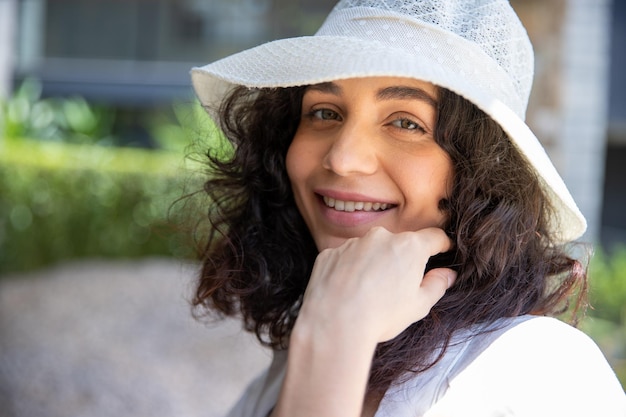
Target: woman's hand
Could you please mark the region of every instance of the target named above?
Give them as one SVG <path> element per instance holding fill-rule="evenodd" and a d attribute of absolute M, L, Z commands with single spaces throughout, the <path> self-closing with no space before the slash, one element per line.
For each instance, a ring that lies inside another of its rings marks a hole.
<path fill-rule="evenodd" d="M 414 232 L 392 233 L 383 228 L 372 228 L 364 237 L 349 240 L 339 247 L 322 251 L 317 258 L 304 298 L 298 324 L 313 326 L 317 330 L 327 327 L 331 332 L 334 325 L 341 331 L 351 330 L 359 333 L 355 337 L 377 343 L 392 339 L 413 323 L 425 317 L 433 306 L 444 294 L 454 281 L 457 273 L 447 268 L 435 268 L 424 275 L 425 266 L 429 258 L 435 254 L 448 251 L 452 243 L 441 229 L 429 228 Z"/>
<path fill-rule="evenodd" d="M 395 337 L 410 325 L 426 316 L 432 307 L 452 284 L 456 276 L 453 270 L 445 268 L 433 269 L 424 275 L 425 266 L 430 256 L 450 250 L 451 242 L 442 230 L 436 228 L 393 234 L 382 228 L 374 228 L 363 237 L 346 241 L 342 246 L 322 251 L 317 258 L 290 341 L 286 375 L 273 416 L 324 417 L 361 417 L 371 361 L 377 344 Z"/>

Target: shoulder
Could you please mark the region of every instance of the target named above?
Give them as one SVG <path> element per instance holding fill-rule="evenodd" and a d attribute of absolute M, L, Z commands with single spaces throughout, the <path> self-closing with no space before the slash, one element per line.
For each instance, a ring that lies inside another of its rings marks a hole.
<path fill-rule="evenodd" d="M 596 415 L 622 417 L 626 416 L 626 396 L 614 373 L 596 344 L 584 333 L 556 319 L 543 317 L 536 317 L 506 329 L 461 372 L 451 381 L 445 394 L 427 416 L 492 416 L 583 416 Z M 459 407 L 463 408 L 463 413 L 459 415 Z"/>
<path fill-rule="evenodd" d="M 605 362 L 604 358 L 598 347 L 592 339 L 581 331 L 557 319 L 548 317 L 535 317 L 508 329 L 503 333 L 485 350 L 484 356 L 487 361 L 491 356 L 497 359 L 498 355 L 528 357 L 534 360 L 547 361 L 551 362 L 556 359 L 560 362 L 564 362 L 567 358 L 572 359 L 576 362 L 582 362 L 586 360 L 601 360 Z M 568 367 L 573 364 L 568 362 Z"/>

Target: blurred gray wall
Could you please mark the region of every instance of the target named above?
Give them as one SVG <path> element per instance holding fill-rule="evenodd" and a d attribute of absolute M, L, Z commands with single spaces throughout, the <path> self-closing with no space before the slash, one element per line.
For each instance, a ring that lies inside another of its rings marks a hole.
<path fill-rule="evenodd" d="M 15 23 L 17 15 L 17 9 L 16 0 L 0 0 L 0 98 L 8 96 L 11 90 L 13 63 L 13 53 L 15 38 L 14 39 L 15 27 Z"/>
<path fill-rule="evenodd" d="M 562 110 L 561 125 L 557 150 L 561 164 L 561 172 L 581 210 L 588 220 L 588 230 L 584 238 L 593 242 L 599 241 L 604 177 L 604 170 L 608 124 L 608 104 L 610 52 L 611 0 L 568 0 L 563 31 L 563 55 Z"/>

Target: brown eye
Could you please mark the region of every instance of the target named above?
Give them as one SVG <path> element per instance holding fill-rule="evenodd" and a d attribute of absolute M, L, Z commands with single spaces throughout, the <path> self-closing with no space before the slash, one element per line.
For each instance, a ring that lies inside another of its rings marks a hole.
<path fill-rule="evenodd" d="M 334 111 L 329 109 L 320 109 L 312 112 L 312 116 L 322 120 L 337 120 L 340 118 L 337 112 Z"/>
<path fill-rule="evenodd" d="M 391 124 L 396 127 L 403 129 L 410 130 L 416 130 L 420 129 L 421 131 L 421 126 L 411 120 L 406 118 L 401 118 L 403 119 L 398 119 L 393 121 Z"/>

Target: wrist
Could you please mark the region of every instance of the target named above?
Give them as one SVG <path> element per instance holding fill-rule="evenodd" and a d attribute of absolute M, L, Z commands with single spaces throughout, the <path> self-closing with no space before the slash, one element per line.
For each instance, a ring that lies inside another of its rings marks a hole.
<path fill-rule="evenodd" d="M 333 332 L 320 331 L 319 326 L 310 326 L 308 322 L 302 321 L 295 326 L 290 339 L 286 373 L 278 403 L 274 411 L 274 416 L 291 416 L 296 415 L 304 417 L 321 415 L 330 416 L 360 416 L 363 405 L 371 364 L 375 349 L 377 343 L 360 340 L 347 332 L 335 333 L 339 330 L 334 328 Z"/>
<path fill-rule="evenodd" d="M 344 346 L 349 349 L 355 348 L 373 354 L 376 347 L 380 340 L 374 329 L 372 317 L 367 317 L 367 312 L 348 308 L 342 305 L 338 305 L 334 308 L 325 308 L 311 307 L 311 303 L 304 303 L 300 311 L 291 334 L 294 343 L 298 342 L 304 345 L 313 346 L 318 343 L 318 348 L 324 348 L 330 346 Z"/>

